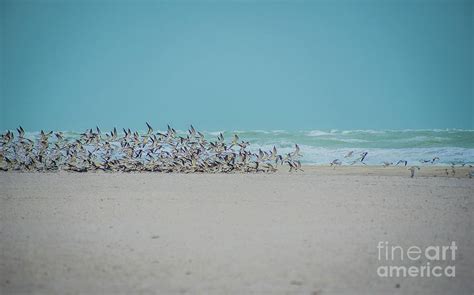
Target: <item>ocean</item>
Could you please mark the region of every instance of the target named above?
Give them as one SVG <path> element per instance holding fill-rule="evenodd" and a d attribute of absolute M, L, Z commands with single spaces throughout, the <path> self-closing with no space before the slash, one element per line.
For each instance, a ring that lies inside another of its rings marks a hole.
<path fill-rule="evenodd" d="M 269 149 L 274 145 L 282 152 L 292 152 L 295 142 L 299 145 L 303 155 L 302 162 L 306 164 L 326 165 L 335 159 L 340 159 L 343 164 L 350 164 L 363 152 L 368 152 L 365 163 L 369 165 L 379 165 L 386 161 L 395 163 L 400 160 L 404 160 L 413 165 L 432 165 L 423 161 L 439 157 L 439 159 L 434 162 L 439 165 L 446 165 L 468 163 L 474 163 L 474 130 L 457 130 L 452 129 L 444 130 L 433 130 L 313 130 L 292 132 L 281 130 L 266 131 L 262 130 L 248 131 L 235 131 L 239 136 L 251 142 L 254 149 Z M 352 157 L 344 158 L 350 151 L 354 151 Z M 230 136 L 230 132 L 223 133 Z"/>
<path fill-rule="evenodd" d="M 299 144 L 303 156 L 302 163 L 312 165 L 326 165 L 335 159 L 341 160 L 344 165 L 350 165 L 363 152 L 368 152 L 364 162 L 369 165 L 379 165 L 385 162 L 391 162 L 395 164 L 400 160 L 407 160 L 409 165 L 433 165 L 432 163 L 424 162 L 438 157 L 434 164 L 445 165 L 469 163 L 474 164 L 474 130 L 444 129 L 436 129 L 432 130 L 316 130 L 296 131 L 274 130 L 229 130 L 201 131 L 208 140 L 214 140 L 221 132 L 228 143 L 236 133 L 241 140 L 250 142 L 250 151 L 269 150 L 275 146 L 279 153 L 288 153 L 294 151 L 294 145 Z M 79 137 L 81 132 L 70 132 L 64 132 L 65 138 L 73 139 Z M 39 132 L 27 132 L 26 136 L 32 138 L 37 137 Z M 177 130 L 178 135 L 185 135 L 187 130 Z M 343 157 L 352 150 L 354 155 L 347 158 Z"/>

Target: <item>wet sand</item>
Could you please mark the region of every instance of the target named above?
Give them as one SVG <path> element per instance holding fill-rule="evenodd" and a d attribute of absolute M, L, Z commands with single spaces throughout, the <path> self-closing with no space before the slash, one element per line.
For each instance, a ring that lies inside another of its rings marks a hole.
<path fill-rule="evenodd" d="M 412 180 L 406 168 L 358 167 L 304 167 L 305 171 L 291 174 L 284 171 L 273 174 L 221 174 L 85 173 L 0 173 L 0 294 L 137 294 L 442 294 L 472 294 L 474 290 L 474 180 L 466 177 L 468 169 L 457 169 L 455 176 L 446 177 L 444 167 L 423 168 Z M 456 259 L 453 263 L 456 267 L 456 278 L 379 278 L 375 270 L 382 264 L 377 258 L 377 245 L 380 240 L 403 246 L 443 246 L 455 241 L 458 248 Z"/>

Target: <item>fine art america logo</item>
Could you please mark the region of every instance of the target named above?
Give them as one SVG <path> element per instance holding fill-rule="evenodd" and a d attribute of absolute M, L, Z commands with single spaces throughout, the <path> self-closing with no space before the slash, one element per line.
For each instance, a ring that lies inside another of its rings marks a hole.
<path fill-rule="evenodd" d="M 416 246 L 404 247 L 390 244 L 386 241 L 380 241 L 377 246 L 378 252 L 378 260 L 380 265 L 377 269 L 377 275 L 381 277 L 455 277 L 455 261 L 457 248 L 456 244 L 453 240 L 450 245 L 440 246 L 434 246 L 420 247 Z"/>

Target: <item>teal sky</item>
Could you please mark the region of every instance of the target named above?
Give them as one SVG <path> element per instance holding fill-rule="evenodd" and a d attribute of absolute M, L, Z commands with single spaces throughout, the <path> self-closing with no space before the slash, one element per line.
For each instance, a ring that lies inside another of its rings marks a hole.
<path fill-rule="evenodd" d="M 295 2 L 243 1 L 169 2 L 147 1 L 1 1 L 0 129 L 15 128 L 20 124 L 26 129 L 82 130 L 97 124 L 104 128 L 117 127 L 144 128 L 145 120 L 162 129 L 168 123 L 179 129 L 191 124 L 207 130 L 240 129 L 380 129 L 456 128 L 474 129 L 474 24 L 474 1 L 317 1 Z"/>

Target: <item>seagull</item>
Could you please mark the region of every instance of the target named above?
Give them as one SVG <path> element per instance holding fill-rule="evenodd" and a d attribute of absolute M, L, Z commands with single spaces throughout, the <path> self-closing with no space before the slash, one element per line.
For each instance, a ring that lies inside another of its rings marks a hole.
<path fill-rule="evenodd" d="M 300 167 L 302 167 L 301 163 L 298 159 L 295 163 L 296 163 L 296 166 L 297 170 L 301 170 L 303 172 L 305 171 Z"/>
<path fill-rule="evenodd" d="M 284 161 L 282 155 L 277 155 L 275 160 L 275 164 L 278 164 L 278 161 L 280 161 L 280 164 L 283 165 Z"/>
<path fill-rule="evenodd" d="M 420 167 L 416 166 L 412 166 L 406 170 L 409 170 L 411 172 L 411 176 L 409 177 L 413 178 L 415 173 L 415 170 L 420 170 Z"/>
<path fill-rule="evenodd" d="M 301 166 L 302 168 L 301 163 L 300 161 L 287 161 L 290 167 L 289 173 L 290 172 L 294 171 L 293 170 L 297 171 L 299 170 L 304 172 L 305 171 L 301 168 Z"/>
<path fill-rule="evenodd" d="M 365 165 L 367 164 L 363 162 L 368 154 L 368 152 L 364 152 L 360 154 L 360 157 L 355 160 L 350 164 L 353 165 L 358 162 L 360 162 Z"/>
<path fill-rule="evenodd" d="M 149 135 L 153 133 L 153 129 L 149 123 L 147 121 L 146 123 L 148 130 L 147 131 L 147 135 Z"/>
<path fill-rule="evenodd" d="M 25 133 L 24 129 L 20 126 L 18 127 L 20 128 L 17 128 L 18 133 L 19 137 L 19 138 L 23 138 Z"/>
<path fill-rule="evenodd" d="M 298 144 L 295 144 L 295 150 L 291 155 L 295 157 L 301 156 L 300 152 L 300 148 L 299 148 Z"/>
<path fill-rule="evenodd" d="M 233 145 L 238 145 L 239 138 L 237 134 L 234 134 L 234 137 L 232 141 L 232 145 L 235 146 Z"/>
<path fill-rule="evenodd" d="M 266 169 L 267 167 L 267 171 L 272 172 L 276 172 L 277 170 L 277 168 L 272 165 L 273 164 L 268 163 L 266 164 L 265 165 Z"/>
<path fill-rule="evenodd" d="M 393 164 L 392 162 L 383 162 L 383 167 L 387 167 Z"/>
<path fill-rule="evenodd" d="M 405 160 L 399 160 L 396 164 L 397 166 L 402 163 L 404 163 L 404 167 L 405 165 L 406 167 L 408 162 Z"/>
<path fill-rule="evenodd" d="M 334 159 L 330 164 L 330 166 L 333 166 L 335 170 L 336 165 L 340 165 L 338 166 L 342 165 L 342 162 L 338 159 Z"/>
<path fill-rule="evenodd" d="M 350 151 L 343 157 L 346 158 L 352 157 L 352 156 L 354 152 L 355 151 Z"/>
<path fill-rule="evenodd" d="M 191 137 L 192 136 L 194 137 L 196 135 L 196 131 L 194 127 L 192 126 L 194 125 L 190 125 L 190 129 L 188 131 Z"/>

